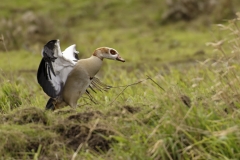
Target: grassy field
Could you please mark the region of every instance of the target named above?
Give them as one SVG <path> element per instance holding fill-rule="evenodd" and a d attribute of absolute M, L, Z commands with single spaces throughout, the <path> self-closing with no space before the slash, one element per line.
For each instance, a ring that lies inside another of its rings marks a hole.
<path fill-rule="evenodd" d="M 240 51 L 238 20 L 227 21 L 224 18 L 221 22 L 225 27 L 210 24 L 204 25 L 205 19 L 161 25 L 161 15 L 167 9 L 164 1 L 132 0 L 120 1 L 116 0 L 99 2 L 91 0 L 48 1 L 20 1 L 7 1 L 0 4 L 0 33 L 5 38 L 0 41 L 0 143 L 0 159 L 97 159 L 116 160 L 137 159 L 148 160 L 186 160 L 214 159 L 235 160 L 240 159 L 240 111 L 240 94 L 238 88 L 240 84 L 239 49 Z M 89 57 L 95 49 L 101 46 L 108 46 L 116 49 L 126 61 L 125 63 L 104 60 L 104 64 L 98 75 L 102 82 L 114 86 L 108 92 L 93 94 L 99 104 L 94 104 L 85 95 L 79 101 L 79 106 L 76 111 L 68 107 L 53 112 L 44 110 L 48 98 L 37 83 L 36 74 L 41 58 L 41 49 L 48 40 L 60 38 L 62 50 L 75 42 L 82 58 Z M 221 40 L 225 40 L 222 45 Z"/>

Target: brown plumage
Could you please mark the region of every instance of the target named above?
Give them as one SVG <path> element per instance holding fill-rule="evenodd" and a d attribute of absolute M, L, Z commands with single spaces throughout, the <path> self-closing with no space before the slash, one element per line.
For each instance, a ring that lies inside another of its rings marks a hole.
<path fill-rule="evenodd" d="M 96 49 L 93 54 L 90 58 L 78 60 L 78 62 L 77 63 L 69 74 L 65 84 L 63 88 L 63 91 L 61 97 L 55 103 L 55 109 L 64 107 L 64 106 L 68 105 L 74 108 L 76 108 L 78 99 L 86 92 L 86 90 L 89 86 L 90 85 L 93 78 L 98 72 L 100 69 L 102 65 L 103 61 L 104 58 L 109 59 L 125 62 L 125 60 L 119 56 L 119 53 L 114 49 L 107 47 L 102 47 L 97 49 Z"/>

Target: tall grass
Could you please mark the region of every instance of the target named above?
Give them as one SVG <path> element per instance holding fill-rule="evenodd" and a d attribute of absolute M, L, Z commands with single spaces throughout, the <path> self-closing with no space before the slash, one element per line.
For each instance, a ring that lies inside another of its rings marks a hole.
<path fill-rule="evenodd" d="M 213 43 L 208 34 L 208 41 L 199 33 L 189 32 L 184 34 L 182 30 L 176 30 L 166 34 L 157 29 L 152 31 L 141 26 L 138 30 L 126 29 L 104 30 L 99 39 L 92 38 L 97 30 L 82 34 L 84 38 L 79 40 L 84 46 L 84 52 L 88 54 L 89 45 L 97 46 L 105 43 L 118 46 L 123 53 L 123 57 L 127 60 L 126 65 L 112 62 L 106 62 L 99 76 L 102 81 L 114 87 L 110 91 L 93 95 L 99 103 L 94 104 L 81 97 L 77 111 L 67 108 L 54 112 L 47 112 L 43 110 L 48 98 L 36 82 L 36 70 L 41 57 L 20 51 L 0 54 L 2 63 L 11 58 L 8 65 L 0 63 L 3 70 L 0 81 L 1 89 L 0 108 L 1 112 L 0 127 L 0 153 L 2 159 L 119 159 L 141 159 L 166 160 L 187 159 L 191 160 L 210 159 L 240 159 L 240 152 L 239 148 L 240 138 L 239 102 L 240 94 L 238 89 L 240 82 L 239 77 L 240 69 L 239 64 L 240 56 L 239 35 L 240 31 L 238 26 L 240 20 L 239 13 L 237 18 L 230 21 L 224 25 L 217 25 L 221 28 L 220 35 L 225 39 L 217 39 Z M 205 54 L 201 59 L 195 60 L 195 45 L 190 42 L 200 37 L 196 44 L 204 41 L 216 51 L 213 55 Z M 169 61 L 183 58 L 188 60 L 172 63 L 164 63 L 165 56 Z M 181 44 L 173 46 L 168 43 L 176 38 Z M 174 39 L 163 39 L 172 35 Z M 124 31 L 128 31 L 129 35 L 123 35 Z M 159 49 L 164 49 L 165 53 L 160 53 Z M 145 37 L 139 40 L 135 36 Z M 169 27 L 164 29 L 170 32 Z M 178 53 L 183 53 L 180 58 Z M 26 62 L 31 61 L 31 66 Z M 185 35 L 190 36 L 188 40 Z"/>
<path fill-rule="evenodd" d="M 207 43 L 220 53 L 216 57 L 210 58 L 200 62 L 187 70 L 178 70 L 170 67 L 170 73 L 157 76 L 152 78 L 160 85 L 164 87 L 164 91 L 149 81 L 143 83 L 137 87 L 133 87 L 124 93 L 122 96 L 124 102 L 133 105 L 142 102 L 140 111 L 134 114 L 127 111 L 122 111 L 113 121 L 108 123 L 116 130 L 122 133 L 114 137 L 118 143 L 114 144 L 112 148 L 103 159 L 109 157 L 119 159 L 127 159 L 131 156 L 131 159 L 239 159 L 240 153 L 238 147 L 240 142 L 239 127 L 239 93 L 238 89 L 239 85 L 239 48 L 239 17 L 232 20 L 226 25 L 219 25 L 221 29 L 225 30 L 224 36 L 225 40 L 218 40 L 217 42 Z M 191 103 L 187 105 L 181 97 L 187 98 Z M 91 157 L 89 153 L 81 152 L 81 156 Z M 125 83 L 129 83 L 130 79 L 125 79 Z M 129 78 L 134 75 L 128 74 Z"/>

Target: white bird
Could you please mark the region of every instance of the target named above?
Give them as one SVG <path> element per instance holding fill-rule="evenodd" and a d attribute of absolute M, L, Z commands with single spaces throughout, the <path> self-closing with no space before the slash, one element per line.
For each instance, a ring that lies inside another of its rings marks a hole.
<path fill-rule="evenodd" d="M 125 62 L 126 61 L 122 58 L 121 58 L 119 54 L 115 49 L 107 47 L 103 47 L 96 49 L 90 58 L 78 60 L 78 61 L 72 70 L 69 74 L 67 78 L 67 80 L 63 88 L 63 91 L 60 99 L 57 99 L 57 101 L 55 101 L 55 108 L 61 108 L 67 105 L 69 105 L 74 108 L 76 108 L 78 99 L 85 93 L 86 93 L 86 90 L 92 82 L 94 82 L 95 78 L 94 78 L 100 69 L 102 65 L 103 61 L 104 58 L 109 59 Z"/>
<path fill-rule="evenodd" d="M 76 96 L 72 94 L 77 90 L 77 88 L 70 88 L 76 85 L 71 85 L 71 80 L 74 79 L 74 84 L 77 83 L 81 84 L 78 89 L 78 90 L 80 89 L 82 94 L 78 98 L 85 92 L 90 98 L 92 101 L 92 97 L 87 89 L 89 86 L 95 93 L 95 90 L 91 87 L 93 86 L 99 90 L 106 90 L 111 87 L 100 82 L 98 78 L 94 77 L 97 72 L 100 68 L 100 64 L 90 60 L 95 58 L 83 59 L 78 61 L 78 53 L 76 50 L 76 46 L 75 44 L 68 47 L 65 51 L 61 52 L 60 45 L 60 40 L 50 40 L 44 47 L 42 53 L 43 57 L 39 66 L 37 75 L 38 83 L 40 84 L 44 91 L 50 98 L 47 103 L 46 109 L 52 109 L 59 108 L 55 106 L 61 103 L 61 107 L 68 104 L 73 107 L 77 107 L 70 104 L 66 99 L 71 95 Z M 101 61 L 105 58 L 114 59 L 122 61 L 125 60 L 121 59 L 116 50 L 107 47 L 98 48 L 94 53 L 92 57 L 100 57 Z M 91 72 L 91 78 L 89 83 L 83 83 L 82 80 L 86 80 L 85 72 L 89 71 L 93 68 L 99 68 L 94 75 Z M 76 72 L 81 73 L 80 78 L 68 78 L 70 71 L 72 75 Z M 83 69 L 73 69 L 77 66 L 83 66 Z M 107 50 L 111 55 L 104 54 Z M 67 96 L 63 93 L 70 94 Z M 67 87 L 65 83 L 68 83 Z M 101 49 L 102 53 L 99 52 Z M 103 48 L 108 49 L 104 50 Z"/>

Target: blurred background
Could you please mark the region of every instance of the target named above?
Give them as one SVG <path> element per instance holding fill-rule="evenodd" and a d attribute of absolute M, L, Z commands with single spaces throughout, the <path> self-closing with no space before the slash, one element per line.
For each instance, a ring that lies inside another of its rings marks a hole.
<path fill-rule="evenodd" d="M 166 62 L 176 60 L 189 59 L 189 57 L 200 58 L 207 54 L 209 50 L 205 49 L 205 42 L 215 40 L 223 37 L 215 37 L 211 34 L 212 24 L 223 23 L 230 19 L 234 18 L 240 4 L 240 0 L 140 0 L 105 0 L 101 1 L 89 0 L 61 0 L 43 1 L 33 0 L 29 1 L 23 0 L 14 0 L 10 1 L 3 1 L 0 5 L 0 34 L 1 38 L 0 49 L 1 52 L 21 50 L 20 51 L 40 54 L 42 46 L 51 39 L 60 39 L 62 50 L 73 43 L 77 44 L 77 48 L 81 54 L 89 55 L 96 48 L 102 46 L 107 46 L 112 47 L 123 53 L 126 59 L 135 60 L 152 60 L 159 62 Z M 143 55 L 139 59 L 139 54 Z"/>

